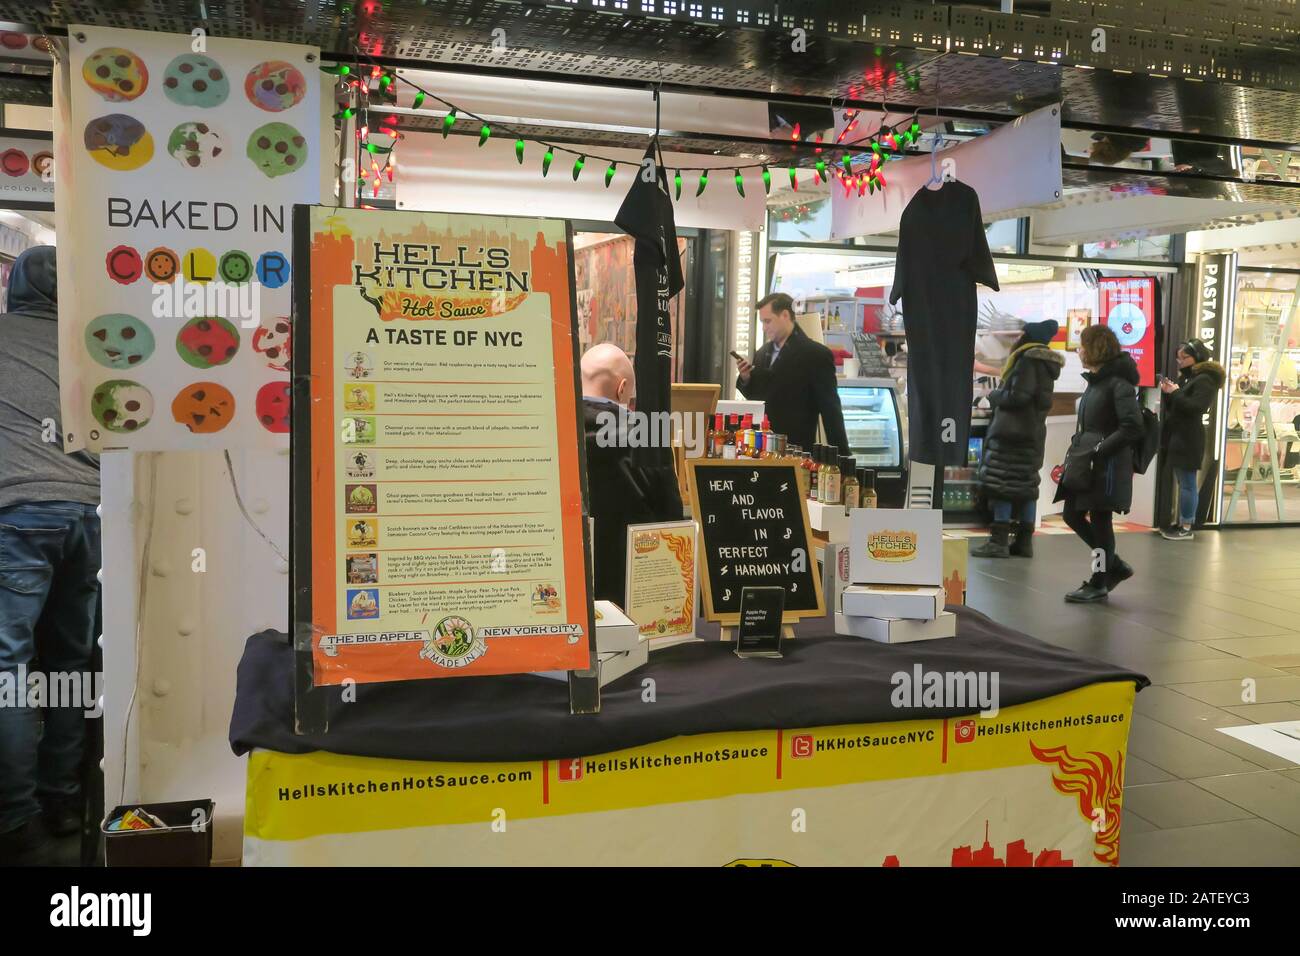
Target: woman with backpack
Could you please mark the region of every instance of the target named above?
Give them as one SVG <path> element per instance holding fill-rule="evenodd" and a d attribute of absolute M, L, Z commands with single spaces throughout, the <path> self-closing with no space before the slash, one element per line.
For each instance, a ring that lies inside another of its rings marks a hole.
<path fill-rule="evenodd" d="M 1133 358 L 1121 348 L 1113 331 L 1104 325 L 1091 325 L 1081 333 L 1079 355 L 1088 372 L 1083 375 L 1088 385 L 1079 403 L 1077 424 L 1055 501 L 1065 500 L 1063 519 L 1092 551 L 1092 574 L 1080 587 L 1064 596 L 1068 603 L 1092 603 L 1106 599 L 1110 591 L 1133 574 L 1133 569 L 1117 555 L 1113 523 L 1114 512 L 1126 513 L 1131 507 L 1134 466 L 1134 445 L 1145 439 L 1144 421 L 1136 389 L 1140 377 Z"/>
<path fill-rule="evenodd" d="M 985 438 L 983 454 L 978 473 L 979 486 L 993 513 L 991 536 L 986 543 L 971 550 L 971 556 L 1001 558 L 1015 556 L 1032 557 L 1032 539 L 1046 435 L 1046 419 L 1052 403 L 1054 385 L 1064 365 L 1064 354 L 1048 346 L 1060 327 L 1056 321 L 1048 320 L 1027 324 L 1001 371 L 1001 385 L 988 396 L 994 413 Z"/>
<path fill-rule="evenodd" d="M 1180 346 L 1177 355 L 1179 378 L 1177 383 L 1164 378 L 1160 383 L 1165 411 L 1162 436 L 1179 490 L 1179 523 L 1172 528 L 1161 530 L 1161 536 L 1168 540 L 1183 541 L 1194 538 L 1192 527 L 1196 518 L 1198 499 L 1197 472 L 1201 466 L 1205 447 L 1205 426 L 1202 419 L 1226 379 L 1226 373 L 1221 364 L 1210 359 L 1209 349 L 1200 339 L 1192 339 Z"/>

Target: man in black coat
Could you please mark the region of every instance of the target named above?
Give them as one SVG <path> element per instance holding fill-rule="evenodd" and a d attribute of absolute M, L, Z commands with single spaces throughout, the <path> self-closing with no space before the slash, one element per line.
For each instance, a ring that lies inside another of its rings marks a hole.
<path fill-rule="evenodd" d="M 1221 364 L 1210 359 L 1209 349 L 1200 339 L 1192 339 L 1180 346 L 1177 355 L 1179 382 L 1162 379 L 1161 385 L 1165 415 L 1161 437 L 1179 489 L 1179 524 L 1173 528 L 1160 531 L 1166 540 L 1184 541 L 1193 539 L 1192 527 L 1196 518 L 1198 499 L 1197 473 L 1202 463 L 1206 440 L 1203 418 L 1226 379 L 1226 373 Z"/>
<path fill-rule="evenodd" d="M 796 325 L 792 298 L 784 293 L 773 293 L 760 300 L 757 307 L 767 341 L 757 352 L 753 362 L 738 360 L 739 375 L 735 386 L 745 398 L 762 401 L 774 432 L 786 435 L 789 442 L 809 451 L 816 442 L 818 415 L 822 419 L 828 444 L 838 446 L 841 455 L 849 455 L 849 450 L 836 378 L 834 357 L 828 348 L 813 341 Z"/>
<path fill-rule="evenodd" d="M 631 360 L 621 349 L 607 342 L 590 348 L 581 359 L 587 476 L 588 512 L 594 520 L 594 597 L 625 606 L 626 532 L 628 525 L 658 521 L 683 520 L 683 509 L 675 483 L 670 487 L 636 462 L 628 440 L 628 407 L 635 402 L 635 378 Z M 648 427 L 642 434 L 653 434 Z"/>

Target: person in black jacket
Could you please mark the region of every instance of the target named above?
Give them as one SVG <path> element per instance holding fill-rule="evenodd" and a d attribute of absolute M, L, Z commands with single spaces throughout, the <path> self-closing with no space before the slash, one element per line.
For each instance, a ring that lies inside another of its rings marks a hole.
<path fill-rule="evenodd" d="M 990 540 L 971 551 L 972 556 L 1002 558 L 1013 555 L 1032 558 L 1032 539 L 1046 435 L 1046 419 L 1052 403 L 1054 385 L 1064 364 L 1063 353 L 1048 346 L 1060 327 L 1056 321 L 1050 320 L 1025 324 L 1024 333 L 1016 343 L 1001 372 L 1001 385 L 988 396 L 994 412 L 984 442 L 983 455 L 978 473 L 979 486 L 994 513 Z M 1013 516 L 1015 520 L 1014 541 L 1010 541 Z"/>
<path fill-rule="evenodd" d="M 1226 380 L 1226 373 L 1221 364 L 1210 359 L 1209 349 L 1200 339 L 1192 339 L 1180 346 L 1177 355 L 1180 381 L 1161 380 L 1165 415 L 1161 437 L 1179 489 L 1179 524 L 1160 533 L 1168 540 L 1191 540 L 1194 536 L 1191 528 L 1195 522 L 1198 502 L 1197 473 L 1201 466 L 1205 448 L 1205 428 L 1203 417 L 1215 400 L 1215 396 Z"/>
<path fill-rule="evenodd" d="M 658 521 L 681 520 L 684 515 L 674 487 L 670 493 L 636 461 L 628 440 L 628 407 L 635 403 L 635 379 L 632 362 L 621 349 L 607 342 L 592 347 L 581 358 L 581 369 L 586 457 L 588 514 L 594 519 L 594 598 L 625 606 L 626 533 L 628 525 Z"/>
<path fill-rule="evenodd" d="M 1066 595 L 1066 602 L 1089 603 L 1103 600 L 1120 583 L 1133 575 L 1133 569 L 1117 555 L 1112 514 L 1127 512 L 1131 507 L 1134 466 L 1133 446 L 1143 438 L 1144 428 L 1136 387 L 1140 379 L 1134 359 L 1122 350 L 1112 329 L 1094 324 L 1083 331 L 1080 341 L 1080 358 L 1089 371 L 1083 377 L 1089 382 L 1079 404 L 1076 435 L 1091 445 L 1092 480 L 1088 489 L 1070 492 L 1063 483 L 1055 498 L 1065 502 L 1063 519 L 1093 551 L 1093 575 L 1078 588 Z"/>
<path fill-rule="evenodd" d="M 828 348 L 813 341 L 796 325 L 792 298 L 784 293 L 772 293 L 758 302 L 757 307 L 767 340 L 755 355 L 753 363 L 738 359 L 739 375 L 735 386 L 746 399 L 763 400 L 773 431 L 787 436 L 789 442 L 807 450 L 816 443 L 818 416 L 822 419 L 828 444 L 838 447 L 841 454 L 849 454 L 849 449 L 836 379 L 834 357 Z"/>

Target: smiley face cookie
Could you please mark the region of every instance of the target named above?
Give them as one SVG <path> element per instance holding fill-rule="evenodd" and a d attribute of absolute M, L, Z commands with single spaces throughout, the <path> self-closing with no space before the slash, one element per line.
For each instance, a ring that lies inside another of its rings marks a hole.
<path fill-rule="evenodd" d="M 268 61 L 260 64 L 250 71 L 245 80 L 244 88 L 246 97 L 254 106 L 269 112 L 281 112 L 294 106 L 304 98 L 306 91 L 306 82 L 301 72 L 289 63 L 282 61 Z"/>
<path fill-rule="evenodd" d="M 167 150 L 170 155 L 187 168 L 198 168 L 207 166 L 223 153 L 224 145 L 221 135 L 205 122 L 186 122 L 175 127 L 168 139 Z"/>
<path fill-rule="evenodd" d="M 85 128 L 83 138 L 84 146 L 93 159 L 109 169 L 124 171 L 137 169 L 149 162 L 153 155 L 154 147 L 152 138 L 142 123 L 130 116 L 123 114 L 111 114 L 90 121 Z"/>
<path fill-rule="evenodd" d="M 231 422 L 235 412 L 235 400 L 233 394 L 222 385 L 211 382 L 199 382 L 188 386 L 180 391 L 172 402 L 171 410 L 175 421 L 186 426 L 192 434 L 211 434 L 222 430 Z"/>
<path fill-rule="evenodd" d="M 202 108 L 213 108 L 223 104 L 228 97 L 230 89 L 229 79 L 220 64 L 206 55 L 190 53 L 177 56 L 168 65 L 163 76 L 163 90 L 168 99 L 181 105 Z"/>
<path fill-rule="evenodd" d="M 214 317 L 198 317 L 187 322 L 178 333 L 176 342 L 178 354 L 189 365 L 204 369 L 226 364 L 235 356 L 239 346 L 239 334 L 235 326 L 226 319 Z"/>
<path fill-rule="evenodd" d="M 261 126 L 250 135 L 247 146 L 247 156 L 267 177 L 273 178 L 293 172 L 305 165 L 307 158 L 307 147 L 305 138 L 291 125 L 280 122 L 273 122 Z"/>
<path fill-rule="evenodd" d="M 110 380 L 95 387 L 92 397 L 92 416 L 107 430 L 119 433 L 129 433 L 145 426 L 153 415 L 153 399 L 148 389 L 136 382 L 127 380 Z"/>
<path fill-rule="evenodd" d="M 84 338 L 87 351 L 96 362 L 105 367 L 116 369 L 125 369 L 141 364 L 153 354 L 155 347 L 154 335 L 148 326 L 135 317 L 125 314 L 106 314 L 97 317 L 87 325 Z"/>
<path fill-rule="evenodd" d="M 83 64 L 83 78 L 88 86 L 106 100 L 112 102 L 130 101 L 140 96 L 147 88 L 149 77 L 146 65 L 139 56 L 123 48 L 110 47 L 101 49 L 90 55 Z"/>

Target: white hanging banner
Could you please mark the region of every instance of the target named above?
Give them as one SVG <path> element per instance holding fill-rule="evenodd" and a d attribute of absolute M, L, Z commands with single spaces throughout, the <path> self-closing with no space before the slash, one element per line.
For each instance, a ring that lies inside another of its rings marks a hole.
<path fill-rule="evenodd" d="M 593 146 L 599 156 L 629 164 L 618 166 L 609 186 L 604 185 L 608 163 L 589 155 L 576 181 L 572 174 L 577 155 L 556 150 L 547 175 L 541 173 L 546 147 L 530 141 L 526 145 L 523 163 L 518 162 L 512 137 L 492 137 L 480 148 L 477 136 L 409 132 L 402 141 L 397 181 L 397 207 L 401 209 L 614 221 L 646 150 Z M 698 198 L 700 170 L 682 171 L 681 197 L 673 203 L 676 226 L 757 231 L 764 227 L 766 210 L 763 180 L 759 168 L 742 169 L 744 198 L 735 186 L 735 167 L 720 164 L 719 157 L 666 152 L 664 156 L 671 195 L 675 195 L 674 175 L 678 166 L 710 166 L 707 188 Z M 738 165 L 753 160 L 737 160 Z"/>
<path fill-rule="evenodd" d="M 984 219 L 992 220 L 1001 212 L 1059 201 L 1062 189 L 1060 104 L 1029 113 L 984 136 L 938 153 L 934 170 L 942 177 L 945 173 L 977 190 Z M 882 168 L 886 187 L 859 197 L 855 188 L 849 196 L 835 178 L 831 179 L 832 215 L 831 239 L 845 239 L 891 232 L 898 228 L 903 211 L 917 190 L 924 187 L 932 176 L 931 157 L 923 156 L 886 163 Z"/>
<path fill-rule="evenodd" d="M 289 424 L 291 213 L 293 204 L 321 201 L 320 51 L 306 46 L 71 25 L 68 72 L 60 84 L 69 100 L 59 119 L 57 154 L 71 163 L 71 174 L 56 179 L 57 207 L 72 214 L 59 236 L 60 372 L 65 448 L 155 450 L 285 446 Z"/>

